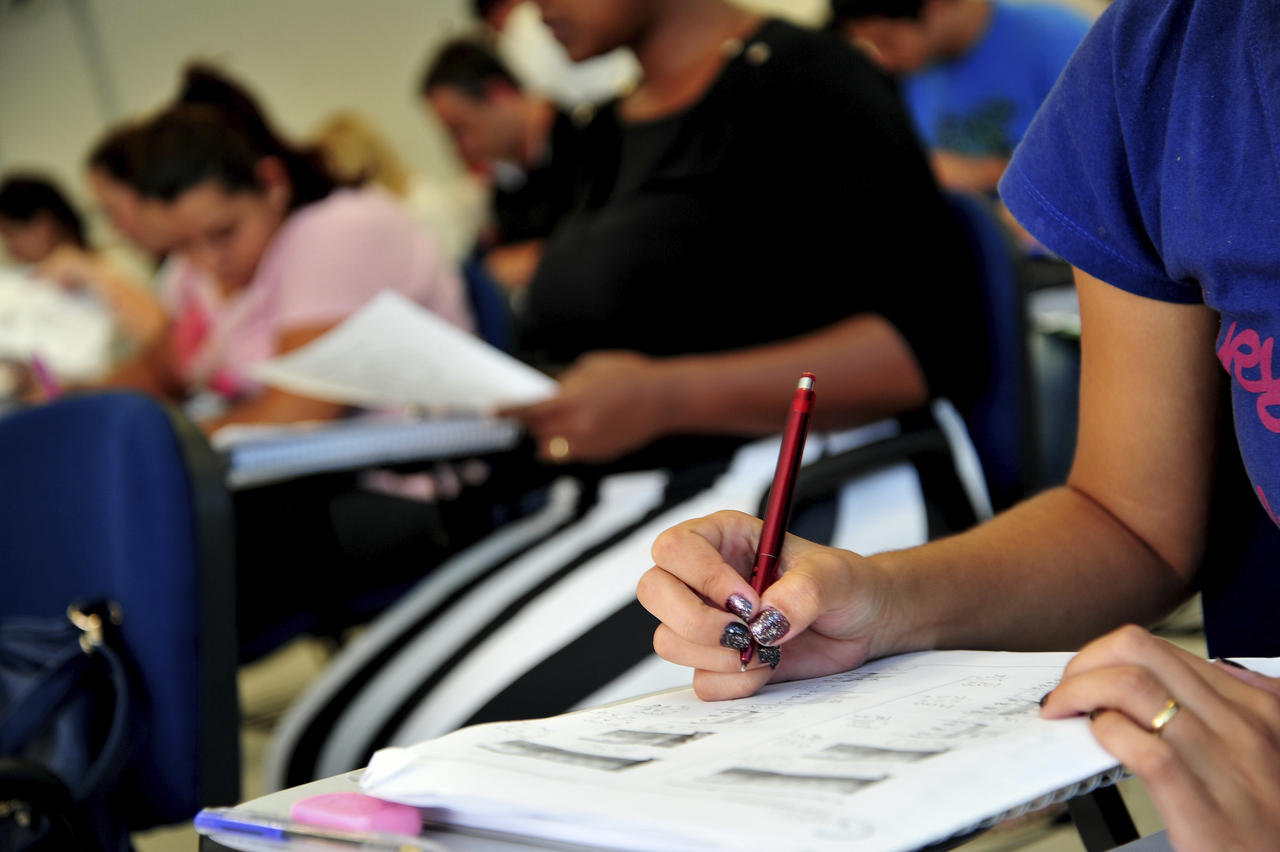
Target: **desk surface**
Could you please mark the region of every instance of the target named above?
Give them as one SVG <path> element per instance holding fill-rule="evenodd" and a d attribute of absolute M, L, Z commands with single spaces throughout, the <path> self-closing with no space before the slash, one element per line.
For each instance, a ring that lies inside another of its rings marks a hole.
<path fill-rule="evenodd" d="M 441 828 L 425 831 L 425 836 L 439 843 L 442 849 L 448 852 L 515 852 L 519 850 L 572 849 L 581 848 L 478 833 L 465 833 Z M 360 791 L 356 779 L 359 773 L 348 773 L 281 791 L 246 802 L 243 806 L 246 810 L 280 818 L 287 818 L 292 804 L 303 798 L 324 793 Z M 220 835 L 216 839 L 202 836 L 200 846 L 201 852 L 218 852 L 229 849 L 241 852 L 260 852 L 265 849 L 279 852 L 283 848 L 294 850 L 309 848 L 300 844 L 292 844 L 286 847 L 276 844 L 266 844 L 247 837 Z M 1117 848 L 1114 852 L 1172 852 L 1167 835 L 1162 831 Z"/>
<path fill-rule="evenodd" d="M 576 849 L 581 847 L 554 845 L 544 841 L 528 841 L 517 838 L 471 831 L 464 833 L 448 829 L 431 827 L 423 835 L 439 843 L 442 850 L 449 852 L 515 852 L 519 850 Z M 241 805 L 246 811 L 279 818 L 288 818 L 291 805 L 298 800 L 314 795 L 338 792 L 359 792 L 358 773 L 350 773 L 316 781 L 254 799 Z M 200 852 L 217 852 L 221 850 L 237 850 L 241 852 L 256 852 L 321 848 L 332 851 L 332 846 L 321 847 L 295 842 L 286 846 L 273 842 L 266 842 L 245 836 L 221 834 L 215 838 L 200 836 Z"/>

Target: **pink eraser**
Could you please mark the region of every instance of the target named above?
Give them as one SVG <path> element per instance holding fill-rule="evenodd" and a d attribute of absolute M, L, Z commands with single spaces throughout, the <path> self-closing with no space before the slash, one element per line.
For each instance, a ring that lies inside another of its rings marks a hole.
<path fill-rule="evenodd" d="M 291 818 L 296 822 L 356 832 L 384 832 L 418 836 L 422 829 L 422 816 L 416 807 L 382 800 L 357 792 L 342 792 L 311 796 L 295 802 L 290 809 Z"/>

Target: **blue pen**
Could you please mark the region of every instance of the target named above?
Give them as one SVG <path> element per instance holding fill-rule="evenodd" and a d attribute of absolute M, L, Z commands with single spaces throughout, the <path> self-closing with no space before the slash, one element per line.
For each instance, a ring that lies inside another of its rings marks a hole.
<path fill-rule="evenodd" d="M 293 840 L 316 841 L 381 852 L 444 852 L 443 847 L 430 840 L 394 834 L 345 831 L 300 823 L 286 819 L 254 813 L 234 808 L 204 808 L 195 816 L 194 827 L 201 834 L 221 833 L 247 835 L 283 845 Z"/>

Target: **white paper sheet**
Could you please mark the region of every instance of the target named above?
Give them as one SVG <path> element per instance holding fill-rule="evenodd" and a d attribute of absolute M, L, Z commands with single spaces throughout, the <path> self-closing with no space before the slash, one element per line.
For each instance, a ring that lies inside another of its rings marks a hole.
<path fill-rule="evenodd" d="M 372 795 L 436 809 L 428 815 L 443 822 L 624 849 L 734 849 L 750 848 L 910 850 L 973 828 L 984 821 L 1071 792 L 1075 785 L 1118 771 L 1114 760 L 1096 744 L 1084 719 L 1046 721 L 1038 718 L 1038 699 L 1057 683 L 1070 654 L 1012 654 L 981 652 L 930 652 L 883 660 L 842 675 L 769 687 L 755 696 L 730 702 L 704 703 L 686 689 L 550 719 L 477 726 L 408 748 L 382 750 L 375 755 L 361 785 Z"/>
<path fill-rule="evenodd" d="M 91 299 L 68 294 L 55 283 L 34 279 L 17 271 L 0 269 L 0 358 L 27 361 L 33 356 L 41 358 L 58 378 L 73 381 L 86 381 L 100 377 L 110 367 L 114 322 L 109 312 Z"/>
<path fill-rule="evenodd" d="M 555 384 L 550 378 L 447 322 L 396 291 L 383 291 L 361 310 L 318 339 L 290 353 L 263 362 L 254 369 L 254 376 L 263 383 L 308 396 L 368 407 L 413 405 L 427 409 L 488 412 L 501 405 L 533 402 L 553 395 Z"/>

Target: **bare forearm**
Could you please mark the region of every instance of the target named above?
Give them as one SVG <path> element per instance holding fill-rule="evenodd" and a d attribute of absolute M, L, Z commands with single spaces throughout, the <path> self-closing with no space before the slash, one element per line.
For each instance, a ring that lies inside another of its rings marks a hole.
<path fill-rule="evenodd" d="M 133 340 L 145 347 L 161 337 L 167 325 L 167 316 L 161 303 L 141 285 L 116 271 L 111 265 L 104 262 L 98 265 L 92 284 L 94 289 L 109 307 L 120 326 Z"/>
<path fill-rule="evenodd" d="M 1080 490 L 1065 486 L 1045 493 L 964 534 L 918 548 L 874 557 L 892 588 L 893 613 L 880 655 L 922 648 L 982 648 L 1012 650 L 1071 649 L 1119 625 L 1131 622 L 1149 624 L 1166 614 L 1190 593 L 1189 573 L 1164 561 L 1122 522 Z"/>
<path fill-rule="evenodd" d="M 285 423 L 332 420 L 342 415 L 346 407 L 340 404 L 313 399 L 275 390 L 267 390 L 253 398 L 236 404 L 225 414 L 220 417 L 201 422 L 200 426 L 207 434 L 211 434 L 223 426 L 233 423 Z"/>
<path fill-rule="evenodd" d="M 946 150 L 936 150 L 932 155 L 932 163 L 935 174 L 940 184 L 951 189 L 982 193 L 989 192 L 995 189 L 1010 159 L 1005 156 L 980 156 L 968 155 Z"/>
<path fill-rule="evenodd" d="M 168 356 L 165 336 L 161 333 L 157 339 L 142 347 L 135 356 L 114 368 L 99 384 L 106 387 L 130 388 L 166 398 L 172 399 L 181 396 L 185 390 L 183 384 L 174 371 Z"/>
<path fill-rule="evenodd" d="M 818 428 L 847 428 L 922 406 L 929 396 L 924 376 L 906 343 L 891 325 L 876 315 L 855 316 L 802 338 L 753 349 L 724 354 L 681 357 L 666 362 L 667 432 L 711 432 L 762 435 L 779 431 L 799 374 L 807 370 L 817 375 L 821 404 L 815 408 L 814 426 Z"/>

